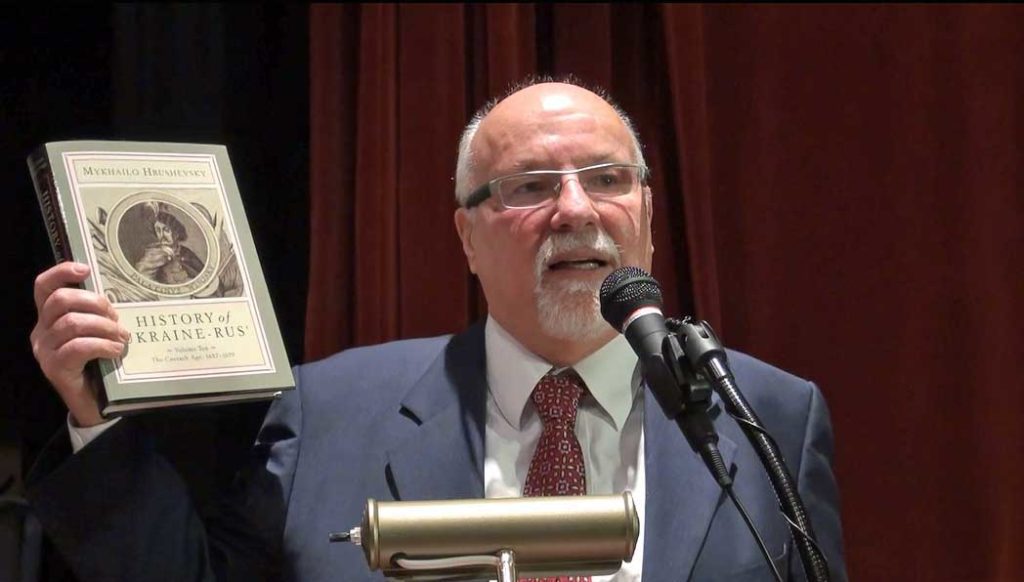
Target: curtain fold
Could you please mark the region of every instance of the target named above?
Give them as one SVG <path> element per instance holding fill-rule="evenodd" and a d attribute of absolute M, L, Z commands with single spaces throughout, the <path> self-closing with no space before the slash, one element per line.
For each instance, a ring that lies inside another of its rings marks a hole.
<path fill-rule="evenodd" d="M 311 6 L 310 21 L 310 264 L 307 299 L 305 352 L 307 359 L 318 359 L 352 344 L 355 334 L 351 316 L 355 284 L 353 246 L 355 153 L 356 87 L 358 10 L 353 4 Z"/>
<path fill-rule="evenodd" d="M 398 332 L 401 337 L 415 337 L 459 330 L 471 319 L 469 274 L 461 255 L 461 245 L 454 233 L 454 173 L 457 143 L 467 112 L 466 67 L 465 10 L 456 4 L 436 6 L 410 4 L 400 6 L 398 83 L 400 87 L 398 103 L 396 193 L 398 228 L 398 258 L 397 262 L 399 303 L 396 313 L 399 319 Z"/>
<path fill-rule="evenodd" d="M 713 166 L 710 127 L 713 122 L 707 101 L 707 68 L 704 41 L 704 7 L 699 5 L 670 5 L 664 7 L 665 73 L 672 98 L 671 106 L 667 112 L 680 145 L 672 162 L 681 172 L 681 178 L 686 197 L 685 224 L 691 259 L 691 277 L 700 284 L 693 287 L 694 310 L 697 316 L 708 321 L 721 334 L 728 333 L 722 318 L 716 255 L 714 197 L 712 193 L 711 170 Z"/>
<path fill-rule="evenodd" d="M 354 279 L 358 284 L 353 290 L 355 304 L 353 312 L 355 337 L 361 342 L 376 343 L 393 338 L 398 334 L 399 236 L 398 229 L 399 111 L 397 107 L 399 89 L 398 66 L 398 6 L 391 4 L 366 4 L 360 6 L 356 91 L 355 164 L 353 190 L 345 194 L 354 197 L 354 222 L 346 227 L 354 229 Z"/>
<path fill-rule="evenodd" d="M 819 383 L 833 413 L 848 559 L 852 579 L 890 579 L 893 573 L 922 580 L 1012 580 L 1022 568 L 1024 468 L 1020 459 L 1024 333 L 1019 258 L 1024 249 L 1021 165 L 1024 134 L 1024 8 L 995 6 L 793 6 L 561 4 L 314 6 L 311 10 L 311 249 L 306 355 L 313 360 L 349 346 L 456 331 L 486 312 L 485 302 L 465 263 L 452 223 L 455 150 L 461 127 L 484 101 L 530 73 L 567 74 L 604 86 L 635 117 L 653 171 L 655 274 L 665 289 L 667 314 L 695 314 L 712 322 L 726 343 Z"/>

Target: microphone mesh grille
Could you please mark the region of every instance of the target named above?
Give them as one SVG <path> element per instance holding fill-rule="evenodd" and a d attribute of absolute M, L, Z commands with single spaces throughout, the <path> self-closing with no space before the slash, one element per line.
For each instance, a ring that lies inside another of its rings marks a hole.
<path fill-rule="evenodd" d="M 650 306 L 662 309 L 662 294 L 657 281 L 641 268 L 629 266 L 617 269 L 608 276 L 602 284 L 600 292 L 601 313 L 605 320 L 617 330 L 621 330 L 623 324 L 628 316 L 639 308 Z"/>

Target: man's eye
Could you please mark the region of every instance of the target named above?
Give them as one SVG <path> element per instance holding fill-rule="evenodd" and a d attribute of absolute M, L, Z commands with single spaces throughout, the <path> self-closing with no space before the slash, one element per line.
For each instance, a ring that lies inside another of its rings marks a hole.
<path fill-rule="evenodd" d="M 621 172 L 611 171 L 607 171 L 592 176 L 588 178 L 587 185 L 591 187 L 595 187 L 605 189 L 623 184 L 626 181 Z"/>
<path fill-rule="evenodd" d="M 531 180 L 516 184 L 511 191 L 511 194 L 516 195 L 524 195 L 540 193 L 546 191 L 549 187 L 548 182 L 541 180 Z"/>

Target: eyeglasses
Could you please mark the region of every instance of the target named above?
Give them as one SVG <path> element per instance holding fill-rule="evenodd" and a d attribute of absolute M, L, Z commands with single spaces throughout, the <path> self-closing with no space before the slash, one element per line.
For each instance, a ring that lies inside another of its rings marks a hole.
<path fill-rule="evenodd" d="M 576 174 L 578 183 L 591 198 L 606 198 L 624 195 L 633 191 L 637 186 L 645 183 L 648 177 L 648 168 L 637 164 L 617 163 L 605 163 L 583 168 L 560 171 L 546 170 L 525 172 L 496 178 L 486 183 L 469 194 L 463 207 L 471 208 L 480 204 L 492 196 L 497 196 L 503 206 L 509 209 L 523 209 L 540 207 L 556 199 L 563 185 L 563 176 Z"/>

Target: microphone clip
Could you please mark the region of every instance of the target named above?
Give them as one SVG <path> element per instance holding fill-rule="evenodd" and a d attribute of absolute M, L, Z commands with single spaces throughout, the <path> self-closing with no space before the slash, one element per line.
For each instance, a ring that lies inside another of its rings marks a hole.
<path fill-rule="evenodd" d="M 675 327 L 673 333 L 683 337 L 683 349 L 686 357 L 694 370 L 703 370 L 708 369 L 715 370 L 718 366 L 707 367 L 710 360 L 726 365 L 727 359 L 725 350 L 714 331 L 706 321 L 693 319 L 689 315 L 680 320 L 671 320 Z"/>
<path fill-rule="evenodd" d="M 712 405 L 712 397 L 713 391 L 711 383 L 695 366 L 692 356 L 689 352 L 689 344 L 684 348 L 677 333 L 671 331 L 663 338 L 662 349 L 662 357 L 677 388 L 672 410 L 676 410 L 675 420 L 693 450 L 701 456 L 715 480 L 724 489 L 732 486 L 732 477 L 724 463 L 717 447 L 719 439 L 709 411 Z M 689 340 L 688 336 L 683 336 L 684 341 Z"/>
<path fill-rule="evenodd" d="M 669 333 L 663 340 L 662 351 L 663 357 L 679 389 L 679 412 L 684 413 L 693 413 L 706 412 L 711 405 L 711 399 L 713 392 L 710 382 L 701 374 L 695 370 L 680 342 L 679 336 L 674 333 Z"/>

